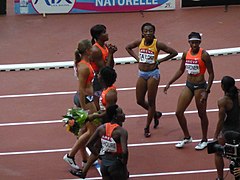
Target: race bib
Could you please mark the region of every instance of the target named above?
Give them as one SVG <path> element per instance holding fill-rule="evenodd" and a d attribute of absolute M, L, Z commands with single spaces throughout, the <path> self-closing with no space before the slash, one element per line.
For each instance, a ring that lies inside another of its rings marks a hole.
<path fill-rule="evenodd" d="M 102 100 L 103 102 L 103 99 L 101 95 L 99 98 L 99 103 L 100 109 L 101 111 L 105 111 L 106 110 L 105 105 L 104 107 Z"/>
<path fill-rule="evenodd" d="M 117 147 L 116 143 L 112 137 L 104 136 L 101 137 L 102 148 L 100 154 L 102 155 L 106 152 L 110 152 L 114 153 L 117 152 Z"/>
<path fill-rule="evenodd" d="M 185 64 L 186 70 L 188 73 L 189 74 L 195 75 L 200 73 L 200 69 L 199 64 L 197 60 L 186 60 L 186 63 Z"/>
<path fill-rule="evenodd" d="M 155 63 L 154 56 L 154 52 L 153 52 L 150 50 L 144 49 L 140 49 L 139 56 L 139 62 L 144 63 L 153 64 Z"/>

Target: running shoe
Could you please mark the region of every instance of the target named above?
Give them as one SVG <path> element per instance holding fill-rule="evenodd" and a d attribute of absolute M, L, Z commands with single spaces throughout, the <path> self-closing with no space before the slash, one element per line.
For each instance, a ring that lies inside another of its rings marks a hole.
<path fill-rule="evenodd" d="M 151 134 L 149 130 L 149 128 L 144 128 L 144 136 L 147 138 L 151 136 Z"/>
<path fill-rule="evenodd" d="M 192 137 L 188 137 L 190 138 L 185 138 L 174 146 L 177 148 L 183 148 L 185 144 L 192 142 Z"/>
<path fill-rule="evenodd" d="M 71 169 L 69 172 L 73 175 L 79 177 L 83 179 L 85 179 L 86 175 L 86 174 L 83 173 L 82 170 L 75 170 Z"/>
<path fill-rule="evenodd" d="M 72 168 L 79 170 L 80 168 L 79 167 L 75 162 L 75 161 L 74 157 L 69 157 L 67 153 L 63 158 L 63 160 L 67 162 Z"/>
<path fill-rule="evenodd" d="M 207 142 L 206 141 L 202 141 L 194 148 L 197 150 L 202 150 L 206 148 L 207 146 Z"/>
<path fill-rule="evenodd" d="M 159 119 L 161 118 L 162 114 L 161 112 L 157 111 L 156 112 L 154 116 L 154 128 L 156 129 L 158 127 L 159 123 Z"/>

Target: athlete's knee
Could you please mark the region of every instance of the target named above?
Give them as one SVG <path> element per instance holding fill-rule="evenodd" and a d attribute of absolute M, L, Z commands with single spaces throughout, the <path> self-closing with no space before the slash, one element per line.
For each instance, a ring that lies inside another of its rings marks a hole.
<path fill-rule="evenodd" d="M 206 113 L 204 112 L 198 112 L 198 115 L 202 122 L 208 122 L 208 118 Z"/>
<path fill-rule="evenodd" d="M 178 119 L 184 117 L 184 111 L 177 110 L 175 113 L 175 114 Z"/>
<path fill-rule="evenodd" d="M 151 107 L 155 107 L 156 102 L 155 101 L 154 99 L 148 99 L 148 105 Z"/>
<path fill-rule="evenodd" d="M 145 100 L 143 99 L 137 99 L 137 104 L 141 106 L 144 106 L 145 104 Z"/>

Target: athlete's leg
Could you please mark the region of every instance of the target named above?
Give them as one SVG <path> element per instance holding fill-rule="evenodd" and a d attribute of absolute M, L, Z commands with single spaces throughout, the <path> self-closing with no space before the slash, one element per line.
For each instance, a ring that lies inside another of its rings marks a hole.
<path fill-rule="evenodd" d="M 206 111 L 207 104 L 207 100 L 203 102 L 200 102 L 200 100 L 202 96 L 201 94 L 204 93 L 205 89 L 198 89 L 194 91 L 196 106 L 198 110 L 198 114 L 200 118 L 201 122 L 202 134 L 202 141 L 205 141 L 206 143 L 207 139 L 208 127 L 209 123 Z"/>
<path fill-rule="evenodd" d="M 190 104 L 193 97 L 193 95 L 190 89 L 186 87 L 185 87 L 181 93 L 178 99 L 176 114 L 176 116 L 184 134 L 185 139 L 186 138 L 190 137 L 190 135 L 187 125 L 187 123 L 184 113 L 186 109 L 189 105 Z"/>
<path fill-rule="evenodd" d="M 140 77 L 139 77 L 137 81 L 136 88 L 136 96 L 137 104 L 144 108 L 144 109 L 148 110 L 148 102 L 145 101 L 145 97 L 147 90 L 147 81 L 144 79 Z"/>
<path fill-rule="evenodd" d="M 148 95 L 147 94 L 148 100 L 148 113 L 146 127 L 149 127 L 155 114 L 156 110 L 156 99 L 160 78 L 156 79 L 152 77 L 148 79 L 147 83 L 147 87 Z"/>
<path fill-rule="evenodd" d="M 223 168 L 224 170 L 224 161 L 222 155 L 218 153 L 215 153 L 215 165 L 217 170 L 218 178 L 223 179 L 224 175 Z M 219 139 L 218 137 L 218 143 L 222 145 L 224 145 L 224 139 L 220 137 Z"/>

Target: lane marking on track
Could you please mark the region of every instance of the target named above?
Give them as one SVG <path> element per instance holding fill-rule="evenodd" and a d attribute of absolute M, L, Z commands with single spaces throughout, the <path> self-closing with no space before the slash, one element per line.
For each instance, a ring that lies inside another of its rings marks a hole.
<path fill-rule="evenodd" d="M 26 94 L 10 95 L 0 95 L 0 99 L 7 98 L 12 98 L 25 97 L 29 97 L 44 96 L 61 95 L 67 95 L 76 93 L 76 91 L 70 91 L 68 92 L 57 92 L 41 93 L 36 93 Z M 128 88 L 117 88 L 118 91 L 125 91 L 134 90 L 137 88 L 135 87 L 130 87 Z M 172 84 L 171 87 L 181 87 L 187 85 L 184 83 L 182 84 Z M 217 80 L 219 81 L 213 81 L 213 84 L 218 84 L 222 81 Z M 159 85 L 158 88 L 163 88 L 167 85 Z M 235 79 L 236 82 L 239 82 L 240 80 L 240 79 Z"/>
<path fill-rule="evenodd" d="M 59 149 L 43 150 L 37 150 L 27 151 L 11 152 L 4 152 L 0 153 L 0 156 L 18 155 L 22 155 L 35 154 L 52 153 L 62 152 L 66 152 L 71 150 L 71 148 L 62 148 L 64 149 Z M 139 147 L 150 146 L 165 145 L 169 145 L 178 143 L 180 141 L 168 141 L 164 142 L 158 142 L 144 143 L 132 144 L 128 144 L 128 147 Z M 197 139 L 192 141 L 193 143 L 197 143 L 201 141 L 201 139 Z M 214 139 L 208 139 L 208 141 L 212 141 Z"/>
<path fill-rule="evenodd" d="M 9 123 L 0 123 L 0 127 L 9 126 L 13 126 L 28 125 L 32 125 L 45 124 L 62 123 L 63 123 L 62 120 L 48 120 L 46 121 L 39 121 L 29 122 L 25 122 Z M 132 118 L 147 117 L 147 114 L 139 114 L 137 115 L 126 115 L 126 119 L 128 118 Z M 175 115 L 175 112 L 165 112 L 167 113 L 162 113 L 163 116 Z M 185 114 L 193 114 L 199 112 L 196 110 L 192 110 L 194 111 L 185 111 Z M 219 110 L 217 109 L 208 109 L 207 112 L 216 112 Z"/>
<path fill-rule="evenodd" d="M 36 63 L 16 64 L 10 64 L 0 65 L 0 72 L 23 71 L 34 70 L 39 70 L 56 69 L 60 69 L 73 68 L 74 66 L 74 61 L 72 60 L 69 61 L 53 62 L 40 63 Z M 220 49 L 206 50 L 209 54 L 211 56 L 235 55 L 240 53 L 240 47 L 234 47 L 232 48 L 226 48 Z M 132 57 L 120 57 L 118 58 L 114 58 L 115 64 L 117 65 L 126 64 L 130 64 L 137 63 L 137 60 Z M 184 53 L 177 53 L 179 54 L 170 60 L 179 60 L 182 58 L 182 54 Z M 159 54 L 157 59 L 161 59 L 167 56 L 169 54 Z"/>
<path fill-rule="evenodd" d="M 148 177 L 161 176 L 177 175 L 192 174 L 209 173 L 216 172 L 216 169 L 208 169 L 204 170 L 197 170 L 187 171 L 171 172 L 154 173 L 146 174 L 140 174 L 130 175 L 130 178 Z M 102 177 L 95 177 L 91 178 L 86 178 L 86 180 L 93 180 L 102 179 Z M 229 171 L 229 168 L 224 168 L 224 171 Z M 67 180 L 73 180 L 71 179 L 64 179 Z"/>

